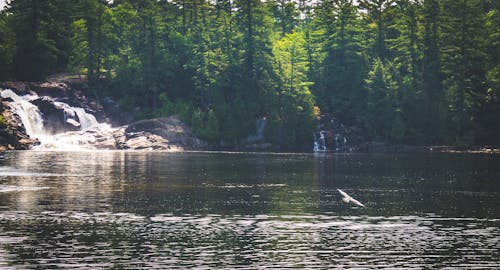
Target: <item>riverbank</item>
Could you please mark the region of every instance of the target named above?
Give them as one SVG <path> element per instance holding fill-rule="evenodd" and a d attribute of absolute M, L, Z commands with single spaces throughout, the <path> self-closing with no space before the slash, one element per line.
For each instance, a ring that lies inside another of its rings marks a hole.
<path fill-rule="evenodd" d="M 77 142 L 89 145 L 95 143 L 91 148 L 100 149 L 135 150 L 151 150 L 174 151 L 195 150 L 254 152 L 311 152 L 313 147 L 297 149 L 291 147 L 287 149 L 278 148 L 269 142 L 250 143 L 239 145 L 229 145 L 221 143 L 217 145 L 210 145 L 197 137 L 186 123 L 182 122 L 178 116 L 173 116 L 162 118 L 145 119 L 136 121 L 132 113 L 122 108 L 118 103 L 107 97 L 99 98 L 97 94 L 89 90 L 85 80 L 78 76 L 60 76 L 48 82 L 0 82 L 0 89 L 9 89 L 19 96 L 32 95 L 33 99 L 25 101 L 31 106 L 37 106 L 43 118 L 43 124 L 47 134 L 56 135 L 62 138 L 70 136 L 75 137 Z M 367 141 L 359 127 L 345 126 L 332 115 L 322 115 L 320 122 L 321 133 L 315 134 L 316 139 L 323 135 L 326 139 L 326 152 L 343 153 L 439 153 L 471 153 L 500 154 L 500 148 L 493 146 L 476 146 L 472 147 L 395 145 L 382 142 Z M 26 119 L 20 116 L 19 107 L 13 105 L 14 99 L 10 96 L 2 97 L 0 104 L 0 150 L 27 150 L 43 143 L 35 136 L 29 136 L 33 128 L 26 128 Z M 95 130 L 87 131 L 82 128 L 83 121 L 82 116 L 78 116 L 74 108 L 81 108 L 99 123 L 107 123 L 113 129 Z M 23 116 L 33 121 L 33 111 L 25 111 Z M 264 131 L 260 131 L 262 137 Z"/>
<path fill-rule="evenodd" d="M 420 146 L 410 145 L 396 145 L 378 142 L 369 142 L 353 146 L 345 151 L 338 151 L 341 152 L 352 152 L 375 153 L 471 153 L 494 154 L 500 154 L 500 147 L 488 146 L 475 146 L 465 147 L 461 146 L 441 145 Z"/>

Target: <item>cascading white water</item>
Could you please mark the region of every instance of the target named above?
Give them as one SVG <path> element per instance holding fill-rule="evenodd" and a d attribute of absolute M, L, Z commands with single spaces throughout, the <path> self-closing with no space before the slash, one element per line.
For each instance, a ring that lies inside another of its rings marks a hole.
<path fill-rule="evenodd" d="M 99 123 L 98 122 L 93 114 L 86 113 L 84 109 L 82 108 L 75 107 L 74 110 L 79 119 L 81 126 L 81 128 L 82 130 L 86 130 L 95 126 L 104 125 Z M 103 124 L 105 125 L 107 125 L 108 124 Z"/>
<path fill-rule="evenodd" d="M 314 133 L 314 143 L 313 152 L 325 152 L 327 151 L 325 138 L 324 133 L 324 131 L 321 131 L 317 133 Z M 319 136 L 316 135 L 318 134 Z"/>
<path fill-rule="evenodd" d="M 43 119 L 37 106 L 36 106 L 29 102 L 39 97 L 38 96 L 30 95 L 25 96 L 21 97 L 19 96 L 11 90 L 8 89 L 0 91 L 2 98 L 9 98 L 13 100 L 11 104 L 14 109 L 16 114 L 18 114 L 21 119 L 24 126 L 28 135 L 33 138 L 44 133 L 43 128 Z"/>
<path fill-rule="evenodd" d="M 99 123 L 93 115 L 88 113 L 82 108 L 74 107 L 62 102 L 54 102 L 55 105 L 64 109 L 64 115 L 77 115 L 78 122 L 73 118 L 64 119 L 69 123 L 76 127 L 80 127 L 80 130 L 50 134 L 44 127 L 43 116 L 37 106 L 29 102 L 39 98 L 37 95 L 31 95 L 19 96 L 10 89 L 2 90 L 0 88 L 0 95 L 4 98 L 8 98 L 12 99 L 11 105 L 17 115 L 19 115 L 28 135 L 39 140 L 40 144 L 34 147 L 34 149 L 43 149 L 74 150 L 104 148 L 109 149 L 114 148 L 113 130 L 110 125 L 105 123 Z"/>

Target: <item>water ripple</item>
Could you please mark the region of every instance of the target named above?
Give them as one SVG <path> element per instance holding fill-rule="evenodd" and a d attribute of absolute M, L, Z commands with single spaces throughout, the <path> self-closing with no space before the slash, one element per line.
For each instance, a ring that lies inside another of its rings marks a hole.
<path fill-rule="evenodd" d="M 98 212 L 94 213 L 45 211 L 36 214 L 22 211 L 0 211 L 0 224 L 4 230 L 0 232 L 0 257 L 4 262 L 21 263 L 29 268 L 42 265 L 47 268 L 105 268 L 118 267 L 139 269 L 224 268 L 285 268 L 290 267 L 313 268 L 398 268 L 411 269 L 443 267 L 493 269 L 497 268 L 500 256 L 500 220 L 461 218 L 450 218 L 435 216 L 396 216 L 386 217 L 311 215 L 258 216 L 190 215 L 158 214 L 150 217 L 129 213 Z"/>

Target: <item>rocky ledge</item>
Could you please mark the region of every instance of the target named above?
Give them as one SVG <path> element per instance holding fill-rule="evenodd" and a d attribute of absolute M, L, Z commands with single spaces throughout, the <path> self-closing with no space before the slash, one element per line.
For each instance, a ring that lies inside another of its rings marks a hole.
<path fill-rule="evenodd" d="M 147 150 L 167 150 L 171 151 L 194 150 L 201 150 L 207 148 L 207 143 L 195 137 L 188 126 L 184 123 L 176 116 L 172 116 L 167 118 L 159 118 L 143 120 L 135 122 L 127 126 L 120 127 L 113 132 L 114 137 L 116 141 L 116 149 Z"/>
<path fill-rule="evenodd" d="M 30 138 L 26 133 L 26 131 L 21 121 L 20 117 L 12 112 L 12 108 L 10 107 L 8 102 L 2 101 L 0 104 L 0 151 L 7 150 L 12 150 L 16 149 L 23 150 L 30 149 L 34 145 L 38 143 L 38 140 Z"/>

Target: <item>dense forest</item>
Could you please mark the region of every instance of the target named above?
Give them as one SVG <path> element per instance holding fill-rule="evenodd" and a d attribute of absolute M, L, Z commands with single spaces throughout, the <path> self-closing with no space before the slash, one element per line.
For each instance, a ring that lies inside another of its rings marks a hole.
<path fill-rule="evenodd" d="M 407 144 L 498 145 L 500 141 L 500 2 L 496 0 L 166 0 L 11 0 L 0 14 L 0 80 L 43 81 L 48 75 L 64 72 L 87 75 L 89 87 L 97 97 L 111 96 L 141 119 L 179 114 L 200 137 L 212 142 L 240 143 L 255 131 L 257 119 L 267 119 L 266 140 L 278 145 L 310 146 L 320 113 L 330 113 L 348 125 L 360 126 L 370 140 Z"/>

